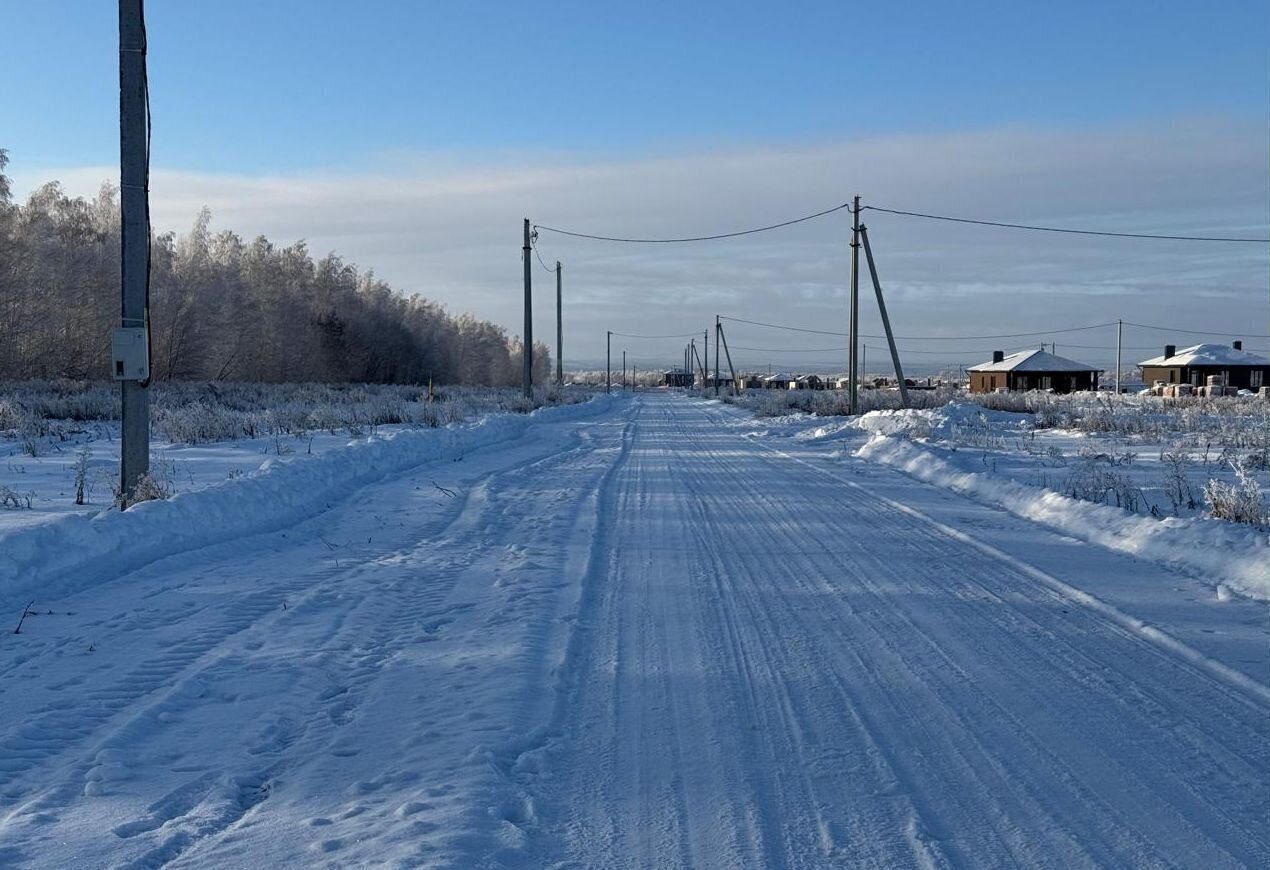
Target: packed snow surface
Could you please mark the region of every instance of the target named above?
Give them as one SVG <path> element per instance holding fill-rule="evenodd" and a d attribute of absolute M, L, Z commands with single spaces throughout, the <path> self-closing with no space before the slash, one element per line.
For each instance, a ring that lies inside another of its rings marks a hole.
<path fill-rule="evenodd" d="M 72 516 L 8 532 L 0 543 L 0 605 L 15 618 L 34 600 L 20 632 L 0 635 L 0 865 L 26 867 L 450 866 L 509 867 L 1250 867 L 1270 864 L 1270 623 L 1266 603 L 1221 591 L 1197 570 L 1103 545 L 895 468 L 883 455 L 854 455 L 872 437 L 920 449 L 907 441 L 805 418 L 757 421 L 737 409 L 680 396 L 646 394 L 374 440 L 96 520 Z"/>

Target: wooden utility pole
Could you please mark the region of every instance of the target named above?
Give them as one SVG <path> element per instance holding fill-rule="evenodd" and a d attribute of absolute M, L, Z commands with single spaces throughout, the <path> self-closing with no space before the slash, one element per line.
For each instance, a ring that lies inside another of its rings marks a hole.
<path fill-rule="evenodd" d="M 149 420 L 148 275 L 150 266 L 148 180 L 149 146 L 146 47 L 143 0 L 119 0 L 120 153 L 121 243 L 121 327 L 143 344 L 144 376 L 138 378 L 134 372 L 126 372 L 116 358 L 114 377 L 121 378 L 121 433 L 120 498 L 124 506 L 131 503 L 138 484 L 149 471 Z"/>
<path fill-rule="evenodd" d="M 556 261 L 556 286 L 557 354 L 557 368 L 556 379 L 557 385 L 563 385 L 563 375 L 562 352 L 563 345 L 562 336 L 562 267 L 560 261 Z"/>
<path fill-rule="evenodd" d="M 622 363 L 623 367 L 622 374 L 622 388 L 624 392 L 627 388 L 626 367 L 626 351 L 623 349 L 622 356 Z"/>
<path fill-rule="evenodd" d="M 853 200 L 853 225 L 851 247 L 850 295 L 849 302 L 850 313 L 849 336 L 849 369 L 848 373 L 849 383 L 848 410 L 850 414 L 856 414 L 858 409 L 857 387 L 858 369 L 858 342 L 859 338 L 858 321 L 859 304 L 858 306 L 860 227 L 860 198 L 857 194 Z"/>
<path fill-rule="evenodd" d="M 608 331 L 606 337 L 606 394 L 611 393 L 611 340 L 612 332 Z"/>
<path fill-rule="evenodd" d="M 1116 353 L 1116 369 L 1114 378 L 1115 392 L 1117 396 L 1120 394 L 1120 383 L 1122 363 L 1122 358 L 1121 354 L 1122 348 L 1122 333 L 1123 321 L 1118 319 L 1117 324 Z"/>
<path fill-rule="evenodd" d="M 525 218 L 523 224 L 523 249 L 522 254 L 524 279 L 524 315 L 523 360 L 523 393 L 526 398 L 532 398 L 532 368 L 533 362 L 532 303 L 531 242 L 531 230 L 529 218 Z"/>
<path fill-rule="evenodd" d="M 900 359 L 893 335 L 881 287 L 869 241 L 866 227 L 861 224 L 859 233 L 863 243 L 882 322 L 890 351 L 903 406 L 908 407 L 909 401 Z"/>

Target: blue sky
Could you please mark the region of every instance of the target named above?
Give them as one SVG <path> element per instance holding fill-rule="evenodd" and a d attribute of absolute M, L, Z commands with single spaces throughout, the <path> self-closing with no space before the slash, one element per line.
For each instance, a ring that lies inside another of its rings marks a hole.
<path fill-rule="evenodd" d="M 1270 105 L 1270 5 L 1263 2 L 1081 2 L 729 3 L 335 2 L 331 0 L 152 2 L 148 9 L 156 162 L 173 168 L 251 172 L 350 166 L 400 151 L 531 150 L 629 154 L 714 144 L 964 129 L 1001 124 L 1093 124 L 1138 117 L 1265 112 Z M 116 17 L 110 0 L 55 0 L 39 3 L 7 2 L 0 12 L 0 26 L 7 35 L 0 67 L 7 82 L 2 136 L 18 161 L 55 166 L 109 162 L 115 151 Z"/>
<path fill-rule="evenodd" d="M 1118 230 L 1266 235 L 1270 206 L 1270 3 L 1260 2 L 674 3 L 238 2 L 152 2 L 148 3 L 156 229 L 185 229 L 204 203 L 212 208 L 215 226 L 338 252 L 399 286 L 518 329 L 519 218 L 607 234 L 692 234 L 741 228 L 818 210 L 860 193 L 870 202 L 921 211 Z M 874 243 L 903 333 L 1021 331 L 1126 317 L 1267 333 L 1267 251 L 1103 242 L 923 225 L 875 215 Z M 841 324 L 846 260 L 843 217 L 738 242 L 653 251 L 543 238 L 544 254 L 566 261 L 572 297 L 565 324 L 583 358 L 602 354 L 604 328 L 662 332 L 669 322 L 710 322 L 720 308 L 774 321 Z M 1 147 L 9 149 L 18 194 L 54 177 L 82 196 L 117 174 L 117 13 L 111 0 L 0 4 Z M 539 323 L 555 321 L 544 292 Z"/>

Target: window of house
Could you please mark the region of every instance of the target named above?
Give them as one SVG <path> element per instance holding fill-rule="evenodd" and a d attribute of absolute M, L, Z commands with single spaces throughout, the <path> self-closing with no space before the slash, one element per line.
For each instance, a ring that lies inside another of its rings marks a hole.
<path fill-rule="evenodd" d="M 1042 376 L 1040 379 L 1040 389 L 1047 390 L 1052 388 L 1052 376 Z"/>
<path fill-rule="evenodd" d="M 1252 369 L 1250 372 L 1250 389 L 1258 389 L 1263 386 L 1264 378 L 1264 372 L 1260 369 Z"/>

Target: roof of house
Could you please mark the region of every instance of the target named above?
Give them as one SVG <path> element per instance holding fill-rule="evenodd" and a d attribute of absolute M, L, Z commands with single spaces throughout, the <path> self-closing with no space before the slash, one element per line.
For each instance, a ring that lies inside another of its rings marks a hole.
<path fill-rule="evenodd" d="M 1005 356 L 1000 362 L 988 362 L 966 368 L 971 372 L 1002 372 L 1011 371 L 1034 372 L 1083 372 L 1100 371 L 1097 367 L 1085 364 L 1038 349 L 1022 351 Z"/>
<path fill-rule="evenodd" d="M 1194 366 L 1219 365 L 1228 366 L 1232 365 L 1263 366 L 1270 364 L 1270 360 L 1258 355 L 1221 344 L 1200 344 L 1177 351 L 1172 357 L 1160 356 L 1140 362 L 1138 366 Z"/>
<path fill-rule="evenodd" d="M 762 379 L 766 381 L 792 381 L 797 380 L 797 376 L 784 373 L 778 373 L 765 376 Z"/>

